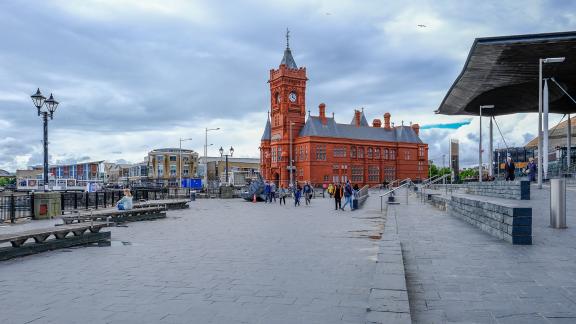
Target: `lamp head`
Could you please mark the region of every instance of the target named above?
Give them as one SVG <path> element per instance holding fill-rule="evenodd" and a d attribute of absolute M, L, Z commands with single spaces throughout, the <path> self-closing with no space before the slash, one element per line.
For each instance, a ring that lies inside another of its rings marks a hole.
<path fill-rule="evenodd" d="M 224 150 L 221 146 L 219 150 L 221 157 L 224 153 Z"/>
<path fill-rule="evenodd" d="M 45 100 L 45 103 L 47 107 L 50 114 L 50 118 L 52 119 L 53 118 L 53 114 L 56 110 L 59 104 L 59 102 L 54 99 L 52 94 L 51 92 L 49 99 Z"/>
<path fill-rule="evenodd" d="M 541 61 L 544 63 L 560 63 L 564 62 L 565 58 L 566 57 L 556 57 L 552 58 L 546 58 Z"/>
<path fill-rule="evenodd" d="M 38 88 L 36 93 L 30 96 L 33 102 L 33 103 L 38 110 L 38 114 L 40 113 L 40 109 L 43 105 L 46 98 L 44 97 L 39 89 L 40 88 Z"/>
<path fill-rule="evenodd" d="M 234 149 L 231 145 L 229 152 L 230 150 L 230 156 L 232 156 L 234 152 Z"/>

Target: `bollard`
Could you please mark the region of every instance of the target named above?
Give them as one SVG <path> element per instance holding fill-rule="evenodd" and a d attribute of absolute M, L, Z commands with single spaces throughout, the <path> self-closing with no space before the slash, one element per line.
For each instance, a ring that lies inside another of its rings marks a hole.
<path fill-rule="evenodd" d="M 562 178 L 558 179 L 551 179 L 550 182 L 551 186 L 550 191 L 550 227 L 557 228 L 566 228 L 566 184 L 565 179 Z"/>

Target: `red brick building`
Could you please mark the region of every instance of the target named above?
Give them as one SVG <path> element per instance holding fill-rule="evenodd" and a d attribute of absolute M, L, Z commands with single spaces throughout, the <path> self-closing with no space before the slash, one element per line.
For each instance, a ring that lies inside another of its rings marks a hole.
<path fill-rule="evenodd" d="M 414 180 L 427 178 L 428 146 L 419 139 L 419 124 L 395 126 L 390 121 L 390 114 L 385 112 L 383 126 L 380 119 L 373 119 L 372 126 L 368 124 L 363 110 L 355 110 L 350 124 L 340 124 L 335 121 L 334 116 L 326 117 L 326 105 L 320 103 L 317 116 L 306 116 L 305 98 L 307 77 L 305 67 L 297 68 L 288 44 L 279 68 L 270 70 L 270 113 L 261 139 L 260 154 L 261 173 L 266 180 L 271 180 L 287 186 L 290 182 L 290 155 L 293 161 L 293 181 L 309 181 L 316 185 L 325 183 L 349 180 L 353 183 L 374 185 L 398 179 L 410 178 Z"/>

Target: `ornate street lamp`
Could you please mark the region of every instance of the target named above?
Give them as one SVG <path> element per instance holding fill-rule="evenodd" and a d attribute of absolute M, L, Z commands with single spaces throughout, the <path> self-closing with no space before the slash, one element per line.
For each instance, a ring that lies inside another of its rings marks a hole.
<path fill-rule="evenodd" d="M 229 154 L 224 154 L 224 150 L 221 146 L 219 150 L 221 157 L 223 156 L 227 157 L 225 159 L 225 167 L 226 181 L 227 185 L 229 180 L 228 169 L 228 158 L 229 156 L 232 157 L 234 152 L 234 150 L 232 146 L 231 146 L 229 150 Z"/>
<path fill-rule="evenodd" d="M 59 105 L 59 102 L 55 100 L 51 93 L 50 96 L 47 100 L 42 94 L 38 87 L 36 94 L 30 95 L 34 105 L 37 109 L 38 116 L 42 116 L 43 122 L 43 140 L 44 162 L 43 169 L 44 191 L 48 191 L 48 185 L 49 181 L 48 176 L 48 115 L 52 121 L 54 113 Z"/>

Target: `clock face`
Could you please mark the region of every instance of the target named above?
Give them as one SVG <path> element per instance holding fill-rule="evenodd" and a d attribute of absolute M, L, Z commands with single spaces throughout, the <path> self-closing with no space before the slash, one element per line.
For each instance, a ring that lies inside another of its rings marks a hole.
<path fill-rule="evenodd" d="M 297 98 L 297 96 L 295 92 L 290 92 L 289 96 L 289 100 L 292 102 L 295 102 Z"/>

